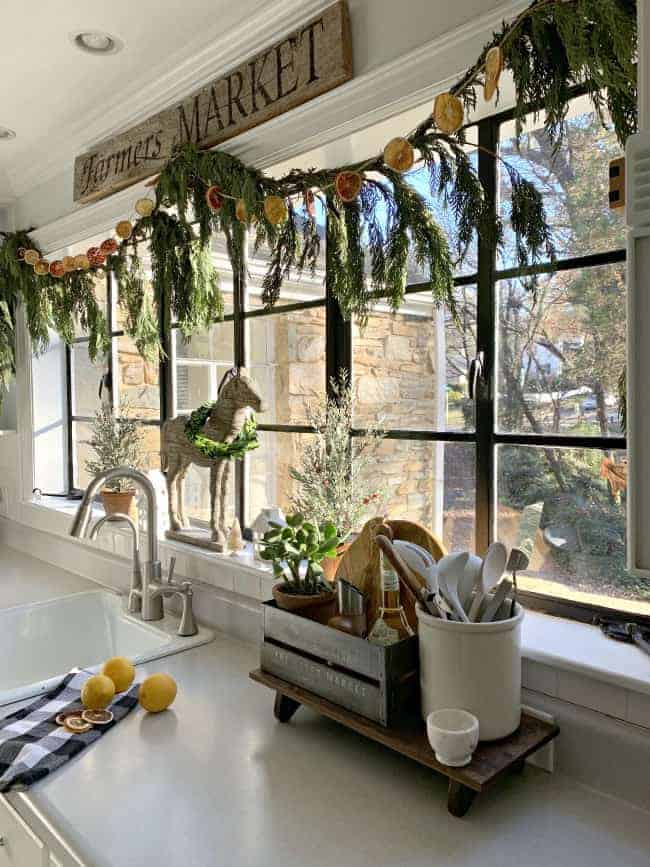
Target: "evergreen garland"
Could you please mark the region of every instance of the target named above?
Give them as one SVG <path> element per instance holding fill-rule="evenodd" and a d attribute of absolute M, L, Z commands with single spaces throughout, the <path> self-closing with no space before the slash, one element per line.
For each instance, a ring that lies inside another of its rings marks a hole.
<path fill-rule="evenodd" d="M 430 192 L 454 213 L 458 229 L 454 253 L 430 212 L 429 201 L 377 155 L 365 161 L 329 170 L 292 171 L 277 180 L 221 151 L 200 151 L 191 143 L 178 148 L 158 176 L 154 213 L 138 220 L 132 235 L 102 267 L 114 271 L 126 317 L 126 329 L 141 353 L 152 359 L 161 353 L 157 316 L 174 315 L 184 336 L 208 325 L 224 313 L 216 272 L 211 263 L 210 244 L 214 231 L 224 231 L 234 274 L 244 273 L 246 233 L 236 203 L 245 206 L 247 225 L 255 226 L 255 246 L 267 245 L 272 252 L 263 285 L 263 299 L 268 308 L 277 303 L 283 281 L 293 273 L 316 269 L 320 244 L 315 217 L 294 206 L 294 200 L 315 189 L 327 212 L 327 283 L 347 317 L 355 315 L 363 324 L 376 297 L 385 296 L 393 310 L 398 310 L 404 294 L 410 254 L 425 275 L 435 303 L 453 308 L 453 268 L 464 256 L 478 231 L 501 244 L 504 227 L 487 198 L 475 168 L 464 149 L 464 130 L 450 136 L 440 131 L 430 115 L 407 137 L 428 170 Z M 517 135 L 530 108 L 544 112 L 546 130 L 557 150 L 563 139 L 573 86 L 583 85 L 601 119 L 609 112 L 621 145 L 636 128 L 636 6 L 633 0 L 535 0 L 522 14 L 495 33 L 475 63 L 449 91 L 463 101 L 466 117 L 477 105 L 488 50 L 498 46 L 516 87 Z M 59 278 L 37 275 L 18 258 L 18 248 L 35 248 L 25 231 L 6 236 L 0 252 L 0 390 L 14 369 L 15 308 L 22 303 L 35 352 L 48 345 L 48 329 L 53 328 L 69 343 L 73 338 L 76 320 L 89 335 L 91 358 L 109 347 L 105 319 L 93 295 L 93 271 L 72 271 Z M 554 250 L 541 194 L 510 165 L 504 164 L 512 185 L 510 220 L 520 267 L 554 259 Z M 359 197 L 353 202 L 341 201 L 334 184 L 340 171 L 360 172 L 364 181 Z M 264 211 L 264 199 L 274 194 L 287 202 L 288 218 L 281 226 L 272 225 Z M 150 246 L 153 294 L 149 298 L 137 247 L 146 240 Z M 223 191 L 223 207 L 213 212 L 204 193 L 213 184 Z"/>

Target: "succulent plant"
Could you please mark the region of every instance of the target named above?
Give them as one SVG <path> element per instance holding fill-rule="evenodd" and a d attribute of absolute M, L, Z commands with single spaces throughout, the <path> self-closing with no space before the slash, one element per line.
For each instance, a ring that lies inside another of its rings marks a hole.
<path fill-rule="evenodd" d="M 331 590 L 331 586 L 323 579 L 323 570 L 320 564 L 326 558 L 337 557 L 337 547 L 341 542 L 334 524 L 330 523 L 319 525 L 304 520 L 301 514 L 287 515 L 287 526 L 275 524 L 264 535 L 260 543 L 262 559 L 272 563 L 274 577 L 284 580 L 283 592 L 299 595 L 312 595 Z"/>

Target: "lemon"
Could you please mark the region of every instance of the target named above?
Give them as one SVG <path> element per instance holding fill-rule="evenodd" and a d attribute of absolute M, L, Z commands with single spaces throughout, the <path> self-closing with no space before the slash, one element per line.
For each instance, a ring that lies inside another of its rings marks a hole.
<path fill-rule="evenodd" d="M 113 681 L 116 693 L 120 693 L 126 691 L 131 685 L 135 677 L 135 669 L 132 663 L 124 657 L 113 657 L 106 661 L 102 668 L 102 673 Z"/>
<path fill-rule="evenodd" d="M 81 692 L 81 700 L 85 708 L 92 710 L 101 710 L 106 708 L 115 696 L 115 686 L 112 680 L 108 677 L 102 674 L 98 674 L 89 678 L 84 685 Z"/>
<path fill-rule="evenodd" d="M 177 687 L 173 678 L 167 674 L 157 673 L 146 678 L 142 683 L 139 690 L 139 700 L 141 705 L 145 710 L 155 713 L 163 711 L 171 705 L 175 698 L 177 693 Z"/>

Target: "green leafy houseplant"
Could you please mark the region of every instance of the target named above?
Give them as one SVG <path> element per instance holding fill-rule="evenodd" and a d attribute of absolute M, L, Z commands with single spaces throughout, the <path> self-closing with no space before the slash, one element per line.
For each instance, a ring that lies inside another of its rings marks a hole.
<path fill-rule="evenodd" d="M 333 589 L 323 579 L 322 560 L 337 557 L 337 548 L 340 543 L 335 526 L 330 523 L 319 526 L 304 519 L 301 513 L 287 516 L 287 527 L 275 525 L 264 534 L 261 544 L 261 558 L 272 563 L 274 577 L 282 580 L 281 591 L 286 594 L 298 596 L 312 596 L 324 593 L 331 594 Z"/>
<path fill-rule="evenodd" d="M 137 469 L 141 468 L 143 462 L 142 445 L 142 435 L 137 422 L 128 416 L 128 406 L 123 405 L 122 412 L 118 414 L 108 406 L 102 406 L 96 413 L 91 426 L 91 437 L 83 443 L 89 445 L 95 453 L 96 458 L 87 460 L 85 464 L 86 470 L 93 476 L 118 466 L 127 466 Z M 117 479 L 106 484 L 106 490 L 113 492 L 124 493 L 132 490 L 131 484 L 126 479 Z"/>

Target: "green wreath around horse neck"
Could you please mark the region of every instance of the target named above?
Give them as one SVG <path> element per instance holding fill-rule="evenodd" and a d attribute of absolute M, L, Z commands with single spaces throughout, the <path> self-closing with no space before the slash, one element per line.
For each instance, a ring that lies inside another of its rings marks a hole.
<path fill-rule="evenodd" d="M 216 441 L 204 435 L 202 429 L 217 401 L 205 403 L 191 413 L 184 428 L 187 439 L 206 457 L 210 459 L 219 459 L 223 458 L 239 460 L 243 458 L 246 452 L 253 450 L 259 446 L 256 421 L 254 415 L 247 419 L 237 437 L 230 442 Z"/>

